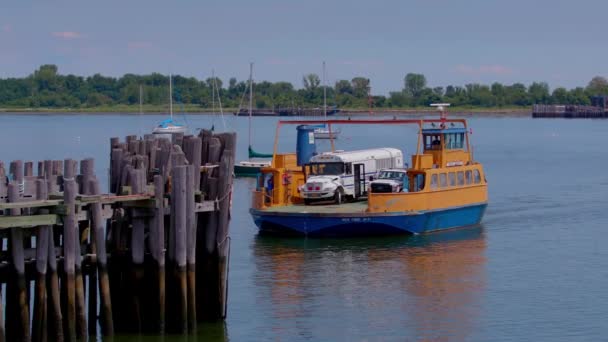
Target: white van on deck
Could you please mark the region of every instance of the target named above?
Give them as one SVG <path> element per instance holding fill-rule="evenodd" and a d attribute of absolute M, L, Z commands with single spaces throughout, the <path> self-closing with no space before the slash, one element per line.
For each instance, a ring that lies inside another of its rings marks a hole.
<path fill-rule="evenodd" d="M 345 199 L 357 199 L 367 195 L 367 182 L 369 177 L 376 175 L 377 171 L 383 169 L 403 167 L 403 154 L 399 149 L 391 148 L 377 148 L 349 152 L 341 151 L 323 153 L 312 157 L 306 167 L 306 183 L 300 187 L 300 195 L 304 198 L 305 204 L 309 204 L 313 201 L 327 200 L 332 199 L 338 204 L 342 203 Z"/>

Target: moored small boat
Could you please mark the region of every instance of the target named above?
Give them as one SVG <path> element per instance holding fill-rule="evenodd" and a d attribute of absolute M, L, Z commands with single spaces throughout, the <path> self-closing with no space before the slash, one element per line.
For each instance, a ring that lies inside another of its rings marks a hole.
<path fill-rule="evenodd" d="M 302 156 L 299 148 L 297 153 L 275 154 L 271 167 L 262 168 L 257 187 L 253 192 L 251 214 L 260 232 L 312 236 L 343 236 L 405 233 L 417 234 L 476 225 L 480 223 L 488 203 L 487 184 L 482 164 L 475 161 L 470 149 L 467 122 L 463 119 L 446 119 L 443 115 L 441 119 L 417 120 L 341 120 L 326 121 L 330 125 L 347 124 L 415 124 L 419 126 L 417 151 L 411 158 L 411 166 L 407 168 L 407 189 L 402 189 L 398 192 L 368 192 L 366 200 L 341 204 L 324 204 L 306 205 L 298 190 L 306 181 L 306 155 Z M 360 189 L 367 189 L 366 178 L 358 176 L 356 165 L 344 165 L 343 170 L 349 170 Z M 315 124 L 319 122 L 301 121 L 282 121 L 278 124 Z"/>
<path fill-rule="evenodd" d="M 188 130 L 187 126 L 178 123 L 174 121 L 173 114 L 173 99 L 172 80 L 172 76 L 170 73 L 169 78 L 169 111 L 170 117 L 167 119 L 159 123 L 159 125 L 154 128 L 152 132 L 153 134 L 162 135 L 166 135 L 170 138 L 171 134 L 187 134 Z M 141 105 L 141 97 L 140 99 L 140 107 Z"/>
<path fill-rule="evenodd" d="M 252 147 L 252 116 L 253 108 L 252 110 L 253 92 L 253 63 L 250 63 L 249 92 L 249 106 L 248 113 L 249 117 L 248 124 L 248 137 L 249 141 L 248 152 L 248 160 L 239 162 L 234 165 L 234 175 L 237 177 L 254 177 L 258 175 L 261 169 L 261 168 L 270 166 L 271 162 L 272 154 L 267 154 L 255 152 Z"/>

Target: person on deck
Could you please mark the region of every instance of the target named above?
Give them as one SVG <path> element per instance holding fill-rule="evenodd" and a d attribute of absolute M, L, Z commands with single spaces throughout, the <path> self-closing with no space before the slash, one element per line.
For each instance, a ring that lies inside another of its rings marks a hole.
<path fill-rule="evenodd" d="M 273 193 L 274 186 L 273 175 L 271 174 L 269 174 L 267 178 L 266 191 L 267 189 L 268 200 L 271 201 Z"/>

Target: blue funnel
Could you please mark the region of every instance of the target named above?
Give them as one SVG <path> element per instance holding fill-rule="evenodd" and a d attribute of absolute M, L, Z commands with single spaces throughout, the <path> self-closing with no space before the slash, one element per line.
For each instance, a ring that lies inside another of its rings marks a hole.
<path fill-rule="evenodd" d="M 296 145 L 297 165 L 302 166 L 309 163 L 310 159 L 316 154 L 316 147 L 314 135 L 314 131 L 316 127 L 308 125 L 298 125 L 297 128 L 297 147 Z"/>

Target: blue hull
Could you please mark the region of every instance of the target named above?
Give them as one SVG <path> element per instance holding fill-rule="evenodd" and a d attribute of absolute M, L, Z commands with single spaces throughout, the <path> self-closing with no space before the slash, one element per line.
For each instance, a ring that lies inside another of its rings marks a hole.
<path fill-rule="evenodd" d="M 269 233 L 285 235 L 322 236 L 348 236 L 406 234 L 418 234 L 456 228 L 476 225 L 480 223 L 486 208 L 488 204 L 484 203 L 475 205 L 424 212 L 410 213 L 378 213 L 374 214 L 358 213 L 333 215 L 329 214 L 293 213 L 283 213 L 251 209 L 252 216 L 261 233 Z"/>

